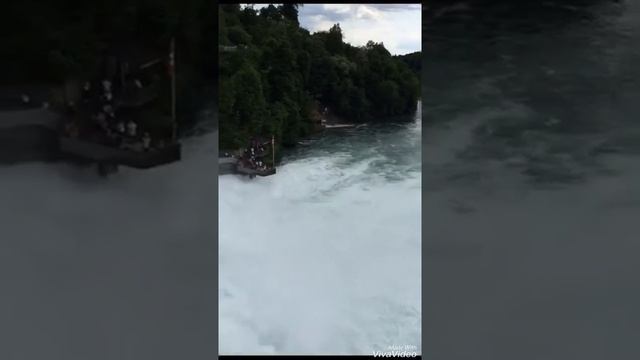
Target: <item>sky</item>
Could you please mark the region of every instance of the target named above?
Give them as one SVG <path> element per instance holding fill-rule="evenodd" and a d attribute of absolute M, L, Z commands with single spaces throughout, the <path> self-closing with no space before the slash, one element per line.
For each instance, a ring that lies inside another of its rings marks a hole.
<path fill-rule="evenodd" d="M 301 26 L 312 32 L 329 30 L 334 23 L 339 23 L 343 33 L 344 41 L 356 46 L 363 46 L 370 40 L 377 42 L 383 42 L 386 48 L 394 55 L 406 54 L 421 50 L 421 4 L 305 4 L 299 8 L 299 19 Z M 268 4 L 255 4 L 256 10 Z"/>

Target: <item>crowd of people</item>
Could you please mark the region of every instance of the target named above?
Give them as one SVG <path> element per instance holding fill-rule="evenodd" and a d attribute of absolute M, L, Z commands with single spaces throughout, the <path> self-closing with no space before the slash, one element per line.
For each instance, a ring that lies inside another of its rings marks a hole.
<path fill-rule="evenodd" d="M 244 151 L 243 159 L 248 166 L 255 170 L 263 171 L 268 169 L 268 165 L 261 160 L 265 153 L 265 149 L 263 144 L 256 140 L 252 140 L 249 146 Z"/>
<path fill-rule="evenodd" d="M 117 117 L 116 112 L 113 87 L 112 82 L 107 79 L 103 79 L 99 84 L 98 89 L 93 89 L 93 84 L 88 81 L 84 84 L 82 91 L 82 106 L 84 114 L 89 114 L 93 127 L 98 129 L 103 140 L 112 145 L 124 148 L 137 148 L 141 147 L 143 151 L 148 151 L 151 146 L 151 137 L 149 132 L 143 132 L 141 137 L 138 125 L 132 118 L 126 121 Z M 73 123 L 70 123 L 66 129 L 69 136 L 77 136 L 78 132 Z M 141 83 L 136 80 L 135 83 L 137 87 L 142 87 Z M 70 102 L 69 107 L 75 108 L 74 104 Z"/>

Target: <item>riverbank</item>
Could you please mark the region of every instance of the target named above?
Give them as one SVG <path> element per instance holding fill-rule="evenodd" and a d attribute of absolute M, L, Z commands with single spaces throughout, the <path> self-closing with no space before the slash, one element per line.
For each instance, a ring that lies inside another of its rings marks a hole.
<path fill-rule="evenodd" d="M 418 100 L 416 104 L 416 113 L 408 115 L 389 117 L 362 122 L 357 122 L 351 121 L 345 117 L 337 115 L 328 108 L 317 104 L 312 108 L 310 116 L 314 125 L 314 130 L 306 136 L 297 138 L 295 142 L 291 144 L 283 145 L 282 148 L 287 149 L 293 149 L 302 146 L 309 146 L 315 140 L 319 139 L 325 134 L 327 130 L 345 130 L 364 127 L 370 124 L 377 124 L 387 122 L 402 122 L 411 121 L 416 114 L 421 112 L 422 101 Z M 239 148 L 237 149 L 219 149 L 220 159 L 230 156 L 240 157 L 245 148 Z M 276 150 L 276 164 L 282 159 L 281 151 Z"/>

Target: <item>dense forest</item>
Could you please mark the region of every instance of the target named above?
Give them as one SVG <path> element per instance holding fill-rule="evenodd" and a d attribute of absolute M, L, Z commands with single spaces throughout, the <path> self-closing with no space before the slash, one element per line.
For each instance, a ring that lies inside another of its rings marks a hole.
<path fill-rule="evenodd" d="M 219 20 L 220 69 L 219 103 L 220 121 L 220 146 L 224 149 L 235 149 L 245 145 L 249 138 L 256 135 L 270 138 L 272 133 L 282 145 L 294 145 L 298 139 L 312 133 L 319 110 L 327 107 L 332 114 L 354 121 L 365 121 L 414 112 L 420 89 L 418 76 L 411 62 L 392 56 L 382 43 L 368 42 L 366 46 L 356 47 L 344 42 L 340 25 L 336 24 L 326 31 L 311 33 L 298 24 L 298 4 L 269 5 L 257 11 L 250 6 L 242 8 L 238 5 L 220 5 Z"/>
<path fill-rule="evenodd" d="M 12 85 L 28 83 L 59 83 L 69 79 L 87 79 L 95 75 L 106 52 L 113 48 L 142 49 L 157 57 L 168 57 L 170 38 L 175 37 L 178 98 L 178 113 L 183 114 L 194 109 L 194 101 L 206 86 L 211 86 L 215 73 L 215 38 L 217 5 L 209 0 L 99 0 L 93 1 L 71 0 L 50 1 L 22 0 L 8 2 L 2 5 L 2 16 L 0 36 L 2 65 L 0 70 L 2 85 Z"/>
<path fill-rule="evenodd" d="M 414 73 L 420 80 L 421 76 L 421 65 L 422 59 L 421 52 L 416 52 L 404 55 L 399 55 L 393 56 L 396 58 L 405 63 Z"/>

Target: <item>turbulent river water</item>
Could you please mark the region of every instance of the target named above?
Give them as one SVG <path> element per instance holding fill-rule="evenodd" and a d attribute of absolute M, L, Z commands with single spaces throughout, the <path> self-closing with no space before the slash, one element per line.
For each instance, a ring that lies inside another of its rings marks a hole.
<path fill-rule="evenodd" d="M 631 359 L 640 356 L 640 288 L 638 284 L 640 240 L 640 1 L 583 1 L 497 2 L 462 3 L 424 15 L 424 88 L 423 171 L 425 271 L 424 357 L 436 359 Z"/>
<path fill-rule="evenodd" d="M 288 153 L 275 176 L 250 180 L 233 175 L 219 177 L 219 210 L 220 352 L 224 354 L 245 353 L 270 354 L 371 354 L 375 351 L 387 351 L 394 345 L 419 353 L 421 349 L 421 236 L 421 110 L 415 116 L 402 122 L 329 132 L 312 144 Z"/>
<path fill-rule="evenodd" d="M 123 168 L 113 177 L 101 179 L 93 168 L 79 168 L 63 163 L 36 163 L 0 167 L 0 359 L 199 359 L 216 357 L 212 340 L 216 327 L 216 270 L 215 222 L 212 218 L 216 204 L 216 171 L 217 135 L 208 128 L 213 119 L 209 115 L 199 123 L 200 134 L 183 139 L 183 161 L 144 171 Z"/>

